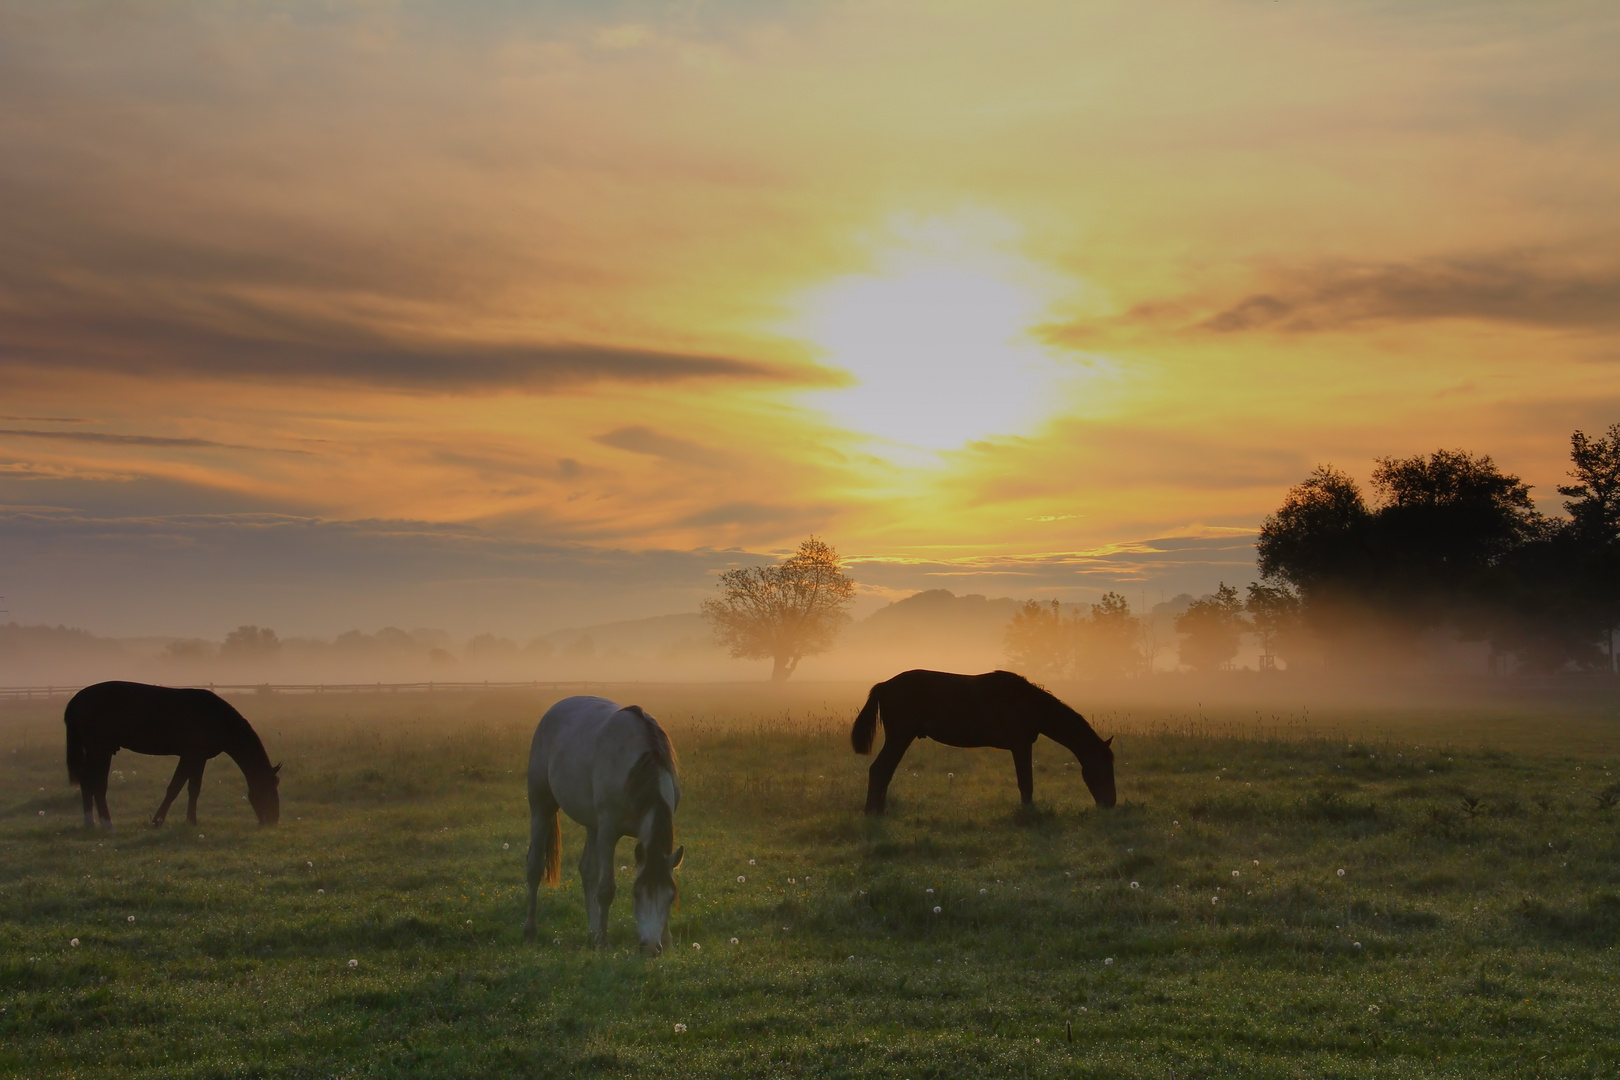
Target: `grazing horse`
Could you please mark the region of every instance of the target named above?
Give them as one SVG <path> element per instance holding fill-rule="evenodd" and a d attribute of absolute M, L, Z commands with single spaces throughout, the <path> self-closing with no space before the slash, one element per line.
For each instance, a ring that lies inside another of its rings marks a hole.
<path fill-rule="evenodd" d="M 1012 751 L 1022 802 L 1029 805 L 1033 800 L 1032 745 L 1043 734 L 1072 751 L 1081 764 L 1082 777 L 1099 807 L 1114 807 L 1116 799 L 1111 738 L 1103 741 L 1081 715 L 1050 693 L 1016 674 L 1002 671 L 971 675 L 911 669 L 873 687 L 852 728 L 851 737 L 855 753 L 870 753 L 880 715 L 885 729 L 885 743 L 870 768 L 866 814 L 884 813 L 887 789 L 900 760 L 913 740 L 922 737 L 960 748 L 995 747 Z"/>
<path fill-rule="evenodd" d="M 532 941 L 536 935 L 537 890 L 541 880 L 557 885 L 561 858 L 559 808 L 587 830 L 580 866 L 593 946 L 607 946 L 609 909 L 615 895 L 614 864 L 616 844 L 622 836 L 636 836 L 633 911 L 642 950 L 655 957 L 668 943 L 668 915 L 678 893 L 672 872 L 681 865 L 684 848 L 673 848 L 673 816 L 680 798 L 672 746 L 658 723 L 637 705 L 622 707 L 601 697 L 573 696 L 554 704 L 543 716 L 533 737 L 528 772 L 531 837 L 527 857 L 528 904 L 525 937 Z"/>
<path fill-rule="evenodd" d="M 71 699 L 65 710 L 67 768 L 70 782 L 80 785 L 86 826 L 93 826 L 92 800 L 104 828 L 112 825 L 106 798 L 111 758 L 121 748 L 156 756 L 178 755 L 180 760 L 162 803 L 151 821 L 160 827 L 182 786 L 189 784 L 187 823 L 197 824 L 196 806 L 206 763 L 221 753 L 229 754 L 242 770 L 248 784 L 248 797 L 261 825 L 275 825 L 279 819 L 279 765 L 272 766 L 262 743 L 247 720 L 227 702 L 209 690 L 165 687 L 111 680 L 84 688 Z"/>

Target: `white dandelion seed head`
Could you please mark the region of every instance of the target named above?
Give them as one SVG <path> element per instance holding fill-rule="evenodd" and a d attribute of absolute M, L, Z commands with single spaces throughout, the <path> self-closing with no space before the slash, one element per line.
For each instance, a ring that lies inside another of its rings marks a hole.
<path fill-rule="evenodd" d="M 1341 868 L 1337 870 L 1337 876 L 1344 877 L 1346 873 L 1345 869 Z"/>
<path fill-rule="evenodd" d="M 933 914 L 938 915 L 942 913 L 942 908 L 937 905 L 933 907 Z"/>
<path fill-rule="evenodd" d="M 350 959 L 348 962 L 348 967 L 352 969 L 358 968 L 360 962 L 356 959 Z"/>
<path fill-rule="evenodd" d="M 503 842 L 502 849 L 505 850 L 509 850 L 510 846 L 509 842 Z"/>
<path fill-rule="evenodd" d="M 1236 870 L 1231 871 L 1231 876 L 1235 879 L 1240 877 L 1240 871 Z"/>
<path fill-rule="evenodd" d="M 701 944 L 696 942 L 692 942 L 692 947 L 694 951 L 701 951 Z"/>
<path fill-rule="evenodd" d="M 729 942 L 733 945 L 737 945 L 740 944 L 740 939 L 736 937 L 732 937 Z"/>
<path fill-rule="evenodd" d="M 675 1034 L 684 1033 L 688 1030 L 686 1023 L 676 1023 L 673 1025 Z"/>
<path fill-rule="evenodd" d="M 1352 947 L 1356 949 L 1361 949 L 1363 944 L 1358 941 L 1352 943 Z"/>
<path fill-rule="evenodd" d="M 746 881 L 745 875 L 738 875 L 737 880 L 740 884 Z"/>
<path fill-rule="evenodd" d="M 79 947 L 80 943 L 79 939 L 75 937 L 70 940 L 70 947 Z"/>
<path fill-rule="evenodd" d="M 1212 896 L 1210 901 L 1212 905 L 1218 904 L 1218 896 Z"/>
<path fill-rule="evenodd" d="M 748 865 L 752 866 L 756 865 L 756 860 L 751 858 L 748 862 Z"/>
<path fill-rule="evenodd" d="M 1141 884 L 1137 881 L 1131 881 L 1130 884 L 1130 888 L 1135 889 L 1139 889 Z"/>
<path fill-rule="evenodd" d="M 935 891 L 933 888 L 928 888 L 924 891 L 929 895 L 933 895 Z"/>
<path fill-rule="evenodd" d="M 1179 828 L 1181 826 L 1180 825 L 1179 821 L 1173 821 L 1173 827 Z"/>
<path fill-rule="evenodd" d="M 307 868 L 313 868 L 313 861 L 306 861 Z"/>
<path fill-rule="evenodd" d="M 38 816 L 42 816 L 40 817 L 46 816 L 46 812 L 43 810 L 38 811 Z"/>
<path fill-rule="evenodd" d="M 473 924 L 473 920 L 469 919 L 467 919 L 465 925 L 470 926 Z"/>
<path fill-rule="evenodd" d="M 316 891 L 318 895 L 324 895 L 324 888 L 320 888 Z"/>
<path fill-rule="evenodd" d="M 788 880 L 789 884 L 797 884 L 797 879 L 790 877 Z"/>
<path fill-rule="evenodd" d="M 1105 958 L 1103 962 L 1105 966 L 1111 966 L 1114 962 L 1113 958 Z"/>
<path fill-rule="evenodd" d="M 981 888 L 979 891 L 980 895 L 983 895 L 987 894 L 988 890 L 987 888 Z"/>
<path fill-rule="evenodd" d="M 127 917 L 127 922 L 132 924 L 136 922 L 136 918 L 133 914 Z"/>
<path fill-rule="evenodd" d="M 625 872 L 628 868 L 627 865 L 621 865 L 620 870 L 621 872 Z"/>
<path fill-rule="evenodd" d="M 1373 1004 L 1375 1005 L 1370 1005 L 1368 1009 L 1369 1013 L 1376 1014 L 1381 1011 L 1379 1005 Z"/>
<path fill-rule="evenodd" d="M 1260 865 L 1259 860 L 1253 860 L 1253 865 L 1257 867 Z"/>

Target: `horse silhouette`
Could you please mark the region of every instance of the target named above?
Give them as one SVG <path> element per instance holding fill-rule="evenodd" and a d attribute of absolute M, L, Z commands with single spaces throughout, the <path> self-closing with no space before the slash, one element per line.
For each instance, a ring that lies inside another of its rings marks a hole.
<path fill-rule="evenodd" d="M 929 738 L 947 745 L 967 748 L 994 747 L 1011 751 L 1023 805 L 1033 802 L 1032 744 L 1042 734 L 1070 750 L 1081 763 L 1082 777 L 1099 807 L 1113 807 L 1116 799 L 1111 738 L 1102 740 L 1080 714 L 1047 691 L 1010 671 L 968 675 L 918 669 L 907 671 L 873 687 L 851 730 L 851 741 L 856 754 L 870 753 L 880 717 L 885 730 L 885 743 L 870 768 L 866 814 L 884 813 L 887 789 L 902 757 L 914 739 Z"/>
<path fill-rule="evenodd" d="M 248 798 L 262 826 L 279 822 L 279 765 L 272 766 L 262 743 L 247 720 L 227 702 L 210 690 L 166 687 L 111 680 L 84 688 L 69 701 L 64 714 L 68 776 L 81 790 L 86 827 L 94 825 L 93 801 L 103 827 L 112 828 L 106 796 L 111 760 L 120 748 L 155 756 L 179 755 L 180 760 L 163 801 L 151 821 L 154 826 L 162 825 L 182 786 L 189 784 L 187 822 L 197 824 L 197 805 L 205 763 L 221 753 L 229 754 L 242 770 L 248 784 Z"/>

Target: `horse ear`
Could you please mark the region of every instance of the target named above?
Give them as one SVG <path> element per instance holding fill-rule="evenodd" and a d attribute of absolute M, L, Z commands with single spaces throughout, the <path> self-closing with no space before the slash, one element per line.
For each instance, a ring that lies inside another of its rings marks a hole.
<path fill-rule="evenodd" d="M 639 840 L 635 846 L 634 852 L 635 862 L 639 865 L 645 860 L 645 851 L 644 846 Z"/>
<path fill-rule="evenodd" d="M 1114 736 L 1109 736 L 1104 742 L 1104 746 L 1110 746 L 1114 739 Z"/>
<path fill-rule="evenodd" d="M 272 775 L 279 775 L 282 766 L 279 762 L 272 767 L 271 771 Z"/>
<path fill-rule="evenodd" d="M 670 870 L 673 871 L 677 869 L 681 866 L 684 855 L 684 844 L 673 852 L 670 858 Z"/>

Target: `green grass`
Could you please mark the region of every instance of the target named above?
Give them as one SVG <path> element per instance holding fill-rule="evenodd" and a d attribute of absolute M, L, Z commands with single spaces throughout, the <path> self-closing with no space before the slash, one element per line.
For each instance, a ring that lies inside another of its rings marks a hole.
<path fill-rule="evenodd" d="M 523 765 L 542 696 L 247 698 L 240 703 L 284 765 L 282 825 L 258 829 L 234 766 L 219 758 L 205 780 L 199 827 L 144 828 L 174 762 L 121 753 L 111 794 L 116 833 L 85 832 L 61 762 L 60 703 L 0 708 L 0 1071 L 38 1077 L 643 1076 L 1373 1077 L 1609 1076 L 1620 1057 L 1620 812 L 1597 797 L 1620 779 L 1607 721 L 1531 714 L 1363 713 L 1332 719 L 1101 715 L 1097 726 L 1119 735 L 1120 807 L 1098 812 L 1055 745 L 1037 746 L 1036 813 L 1019 815 L 1009 756 L 917 743 L 896 778 L 887 820 L 860 816 L 867 761 L 847 749 L 854 689 L 797 688 L 790 696 L 722 688 L 643 688 L 632 695 L 667 723 L 683 760 L 678 836 L 687 848 L 673 952 L 651 962 L 636 956 L 624 874 L 608 953 L 589 950 L 576 870 L 581 830 L 565 823 L 563 886 L 542 896 L 539 944 L 522 942 Z"/>

